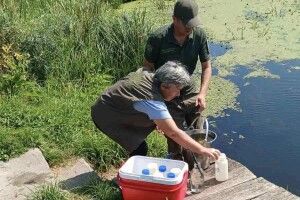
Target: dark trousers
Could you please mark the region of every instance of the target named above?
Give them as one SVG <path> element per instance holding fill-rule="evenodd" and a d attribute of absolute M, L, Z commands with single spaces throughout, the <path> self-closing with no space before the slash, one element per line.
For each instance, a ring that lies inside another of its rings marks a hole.
<path fill-rule="evenodd" d="M 146 142 L 144 140 L 138 147 L 138 148 L 133 151 L 128 155 L 131 156 L 129 157 L 138 155 L 142 156 L 146 156 L 148 151 L 148 147 Z"/>

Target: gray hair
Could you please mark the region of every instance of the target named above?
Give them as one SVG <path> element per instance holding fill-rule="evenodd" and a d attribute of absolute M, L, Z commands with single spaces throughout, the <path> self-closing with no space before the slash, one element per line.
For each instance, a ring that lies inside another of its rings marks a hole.
<path fill-rule="evenodd" d="M 154 80 L 160 84 L 162 83 L 167 84 L 172 84 L 179 85 L 183 87 L 187 85 L 190 81 L 190 76 L 186 69 L 186 67 L 181 63 L 177 61 L 168 61 L 158 69 L 156 71 L 154 76 Z"/>

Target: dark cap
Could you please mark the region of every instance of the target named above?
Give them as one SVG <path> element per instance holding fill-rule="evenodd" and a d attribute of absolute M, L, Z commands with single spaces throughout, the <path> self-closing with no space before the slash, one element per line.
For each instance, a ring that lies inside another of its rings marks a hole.
<path fill-rule="evenodd" d="M 198 17 L 198 7 L 197 3 L 193 0 L 178 0 L 175 4 L 174 8 L 174 12 L 173 15 L 177 18 L 181 20 L 187 27 L 192 28 L 200 25 L 200 20 Z"/>

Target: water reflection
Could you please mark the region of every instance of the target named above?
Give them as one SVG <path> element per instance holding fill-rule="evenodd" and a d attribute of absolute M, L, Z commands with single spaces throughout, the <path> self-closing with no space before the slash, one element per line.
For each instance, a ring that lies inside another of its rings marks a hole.
<path fill-rule="evenodd" d="M 222 150 L 230 157 L 239 161 L 244 164 L 258 176 L 261 176 L 274 183 L 288 189 L 295 194 L 300 195 L 300 174 L 298 173 L 300 164 L 300 71 L 298 67 L 300 66 L 300 59 L 278 62 L 270 61 L 265 64 L 272 74 L 280 75 L 280 79 L 251 78 L 247 79 L 242 78 L 249 72 L 249 68 L 241 67 L 236 68 L 235 75 L 228 78 L 240 87 L 241 93 L 238 99 L 243 112 L 239 112 L 228 110 L 226 111 L 227 117 L 215 119 L 216 130 L 219 136 L 214 145 Z"/>

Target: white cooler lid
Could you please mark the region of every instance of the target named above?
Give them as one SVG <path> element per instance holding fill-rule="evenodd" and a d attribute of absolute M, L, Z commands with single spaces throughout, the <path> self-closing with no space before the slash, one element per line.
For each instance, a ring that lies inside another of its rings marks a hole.
<path fill-rule="evenodd" d="M 119 176 L 123 179 L 142 181 L 161 184 L 168 185 L 176 185 L 182 182 L 184 175 L 184 173 L 188 171 L 188 164 L 185 162 L 176 160 L 168 159 L 157 158 L 144 156 L 131 156 L 119 170 Z M 167 173 L 173 168 L 177 168 L 181 169 L 181 172 L 174 178 L 159 177 L 150 175 L 143 175 L 142 172 L 143 169 L 147 169 L 147 165 L 150 163 L 157 163 L 158 166 L 163 165 L 165 165 L 167 169 L 165 173 Z"/>

